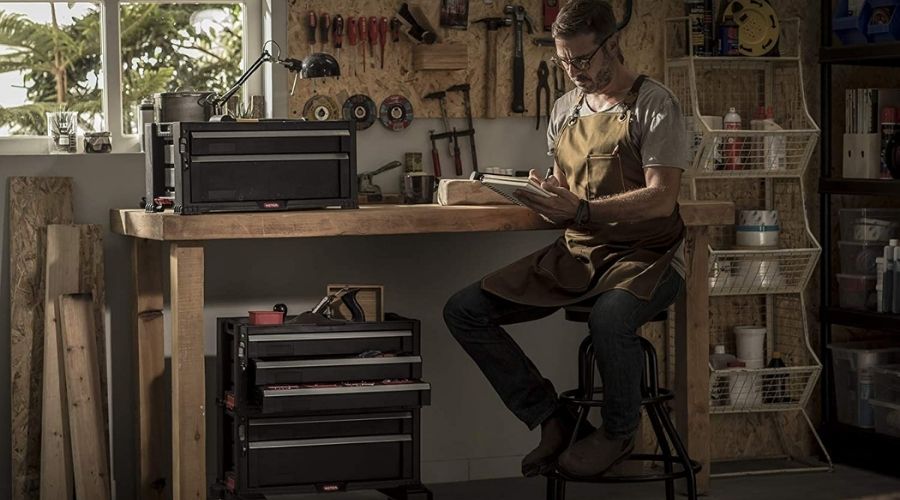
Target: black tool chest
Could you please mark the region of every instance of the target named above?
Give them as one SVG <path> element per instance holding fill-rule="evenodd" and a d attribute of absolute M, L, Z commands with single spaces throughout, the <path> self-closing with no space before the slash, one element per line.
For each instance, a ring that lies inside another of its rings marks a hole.
<path fill-rule="evenodd" d="M 430 403 L 430 384 L 421 381 L 422 360 L 420 354 L 418 320 L 398 318 L 382 322 L 352 322 L 323 325 L 294 324 L 251 326 L 246 318 L 219 318 L 219 430 L 219 486 L 225 498 L 262 498 L 266 495 L 339 491 L 355 489 L 377 489 L 396 499 L 431 499 L 431 493 L 421 485 L 419 469 L 420 407 Z"/>

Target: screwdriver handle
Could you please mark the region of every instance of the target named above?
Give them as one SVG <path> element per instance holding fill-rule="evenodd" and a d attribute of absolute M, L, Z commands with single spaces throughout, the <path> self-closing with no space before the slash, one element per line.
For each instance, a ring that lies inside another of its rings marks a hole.
<path fill-rule="evenodd" d="M 384 59 L 385 45 L 387 37 L 388 23 L 388 19 L 385 17 L 381 17 L 379 25 L 379 40 L 381 60 L 380 66 L 383 70 L 384 66 Z"/>
<path fill-rule="evenodd" d="M 336 50 L 342 48 L 343 35 L 344 25 L 343 17 L 339 14 L 335 16 L 333 25 L 334 37 L 334 46 Z"/>
<path fill-rule="evenodd" d="M 355 46 L 357 43 L 357 37 L 358 35 L 356 18 L 352 17 L 348 17 L 348 37 L 350 46 Z"/>
<path fill-rule="evenodd" d="M 317 17 L 314 11 L 310 10 L 308 13 L 308 27 L 309 29 L 307 35 L 308 43 L 313 46 L 316 42 L 316 33 Z"/>
<path fill-rule="evenodd" d="M 371 54 L 374 58 L 374 45 L 376 45 L 378 41 L 379 27 L 378 18 L 372 15 L 369 19 L 368 33 L 369 37 L 369 41 L 371 52 Z"/>
<path fill-rule="evenodd" d="M 390 21 L 390 25 L 391 39 L 392 42 L 396 43 L 400 41 L 400 31 L 402 24 L 400 20 L 396 17 L 392 17 Z"/>
<path fill-rule="evenodd" d="M 325 44 L 328 42 L 329 33 L 330 29 L 330 16 L 326 13 L 322 13 L 319 20 L 320 40 L 324 51 Z"/>
<path fill-rule="evenodd" d="M 359 41 L 362 47 L 363 65 L 363 70 L 365 69 L 366 61 L 366 56 L 365 43 L 367 39 L 367 18 L 364 16 L 360 16 L 358 20 Z"/>

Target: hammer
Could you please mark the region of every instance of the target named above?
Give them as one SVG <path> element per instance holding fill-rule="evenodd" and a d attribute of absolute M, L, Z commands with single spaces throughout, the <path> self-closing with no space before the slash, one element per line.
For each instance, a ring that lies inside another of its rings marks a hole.
<path fill-rule="evenodd" d="M 451 130 L 446 105 L 446 91 L 436 91 L 425 95 L 424 99 L 437 99 L 439 102 L 442 119 L 444 127 L 444 132 L 450 132 Z M 454 153 L 452 143 L 448 141 L 448 148 L 450 156 L 453 157 Z"/>
<path fill-rule="evenodd" d="M 475 21 L 475 23 L 483 23 L 487 31 L 486 35 L 487 53 L 485 71 L 485 82 L 486 88 L 484 93 L 486 114 L 486 118 L 496 118 L 497 86 L 498 77 L 496 73 L 497 69 L 497 33 L 499 28 L 512 25 L 512 19 L 509 17 L 486 17 Z"/>

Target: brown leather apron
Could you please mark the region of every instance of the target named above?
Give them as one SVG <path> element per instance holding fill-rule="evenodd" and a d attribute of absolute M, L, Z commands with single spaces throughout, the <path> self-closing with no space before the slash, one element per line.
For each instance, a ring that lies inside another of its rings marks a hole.
<path fill-rule="evenodd" d="M 590 223 L 589 228 L 568 228 L 556 242 L 485 277 L 482 281 L 482 289 L 515 302 L 538 306 L 562 306 L 578 303 L 610 289 L 624 289 L 643 300 L 649 300 L 668 267 L 683 237 L 684 227 L 677 204 L 675 210 L 666 217 L 637 222 Z M 572 192 L 580 198 L 591 200 L 646 187 L 644 172 L 640 151 L 630 138 L 629 122 L 634 119 L 633 110 L 640 87 L 646 77 L 640 75 L 623 101 L 623 111 L 602 112 L 579 118 L 579 112 L 585 101 L 583 94 L 559 134 L 556 143 L 556 164 L 566 175 Z"/>

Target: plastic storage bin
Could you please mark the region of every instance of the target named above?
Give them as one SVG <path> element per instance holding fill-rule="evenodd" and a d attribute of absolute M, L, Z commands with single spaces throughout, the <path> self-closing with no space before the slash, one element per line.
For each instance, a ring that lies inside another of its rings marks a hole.
<path fill-rule="evenodd" d="M 867 27 L 867 36 L 873 42 L 888 42 L 900 39 L 900 11 L 897 10 L 900 5 L 900 0 L 867 0 L 866 2 L 870 9 L 870 16 Z"/>
<path fill-rule="evenodd" d="M 874 414 L 874 427 L 876 432 L 896 437 L 900 437 L 900 404 L 896 404 L 875 400 L 870 401 Z"/>
<path fill-rule="evenodd" d="M 841 209 L 839 213 L 841 240 L 850 241 L 886 242 L 892 238 L 896 238 L 900 232 L 900 210 L 894 209 Z"/>
<path fill-rule="evenodd" d="M 886 365 L 872 369 L 874 386 L 874 399 L 884 402 L 900 405 L 900 365 Z"/>
<path fill-rule="evenodd" d="M 873 367 L 900 362 L 900 345 L 874 341 L 858 341 L 853 342 L 829 344 L 833 361 L 837 416 L 839 422 L 865 428 L 874 428 L 874 415 L 869 401 L 873 391 Z"/>
<path fill-rule="evenodd" d="M 848 15 L 848 0 L 840 0 L 835 11 L 836 14 L 832 20 L 832 31 L 840 40 L 843 45 L 849 45 L 864 44 L 870 41 L 867 33 L 869 20 L 871 15 L 871 7 L 868 2 L 863 3 L 859 12 L 855 12 L 854 15 Z"/>
<path fill-rule="evenodd" d="M 839 251 L 841 267 L 840 272 L 845 274 L 860 275 L 873 275 L 877 273 L 876 258 L 883 256 L 884 245 L 873 242 L 843 241 L 839 241 Z"/>
<path fill-rule="evenodd" d="M 841 308 L 864 310 L 877 310 L 876 280 L 876 275 L 864 275 L 836 274 L 839 287 L 839 304 Z"/>

